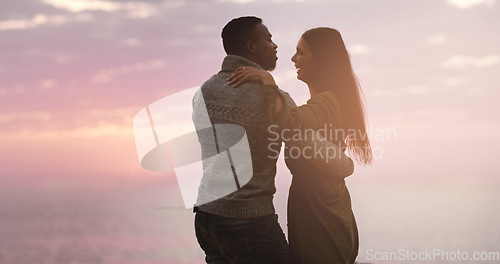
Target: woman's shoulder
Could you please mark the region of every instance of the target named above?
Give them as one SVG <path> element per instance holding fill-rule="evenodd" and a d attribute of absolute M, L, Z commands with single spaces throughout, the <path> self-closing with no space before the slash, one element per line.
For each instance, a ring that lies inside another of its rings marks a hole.
<path fill-rule="evenodd" d="M 320 105 L 320 108 L 325 110 L 328 114 L 327 115 L 329 120 L 327 121 L 331 122 L 332 126 L 338 127 L 341 121 L 340 107 L 336 98 L 334 94 L 328 91 L 325 91 L 317 94 L 307 101 L 307 104 L 312 105 Z"/>
<path fill-rule="evenodd" d="M 337 112 L 339 109 L 339 107 L 337 99 L 333 93 L 329 91 L 326 91 L 319 93 L 312 97 L 307 101 L 307 104 L 320 104 L 326 107 L 333 107 Z"/>
<path fill-rule="evenodd" d="M 332 92 L 328 91 L 324 91 L 317 94 L 309 99 L 308 102 L 311 101 L 327 101 L 337 103 L 337 100 L 335 96 Z"/>

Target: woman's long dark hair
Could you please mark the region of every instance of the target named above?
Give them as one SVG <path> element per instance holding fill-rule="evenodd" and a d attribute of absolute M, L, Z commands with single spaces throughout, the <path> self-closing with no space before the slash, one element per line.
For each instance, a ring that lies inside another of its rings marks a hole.
<path fill-rule="evenodd" d="M 351 154 L 359 162 L 365 165 L 371 163 L 373 158 L 372 151 L 367 133 L 364 109 L 361 99 L 361 88 L 355 74 L 354 74 L 348 53 L 340 33 L 336 30 L 331 28 L 321 27 L 308 30 L 301 36 L 312 50 L 315 68 L 314 86 L 315 92 L 329 91 L 333 93 L 339 104 L 341 120 L 340 126 L 335 126 L 343 131 L 344 139 Z"/>

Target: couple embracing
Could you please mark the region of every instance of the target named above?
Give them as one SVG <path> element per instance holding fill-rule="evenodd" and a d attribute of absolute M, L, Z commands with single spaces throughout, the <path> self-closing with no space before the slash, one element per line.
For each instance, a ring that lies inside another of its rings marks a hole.
<path fill-rule="evenodd" d="M 340 33 L 333 28 L 316 28 L 306 31 L 298 41 L 295 55 L 291 59 L 297 69 L 297 78 L 308 85 L 311 97 L 306 104 L 297 107 L 289 95 L 278 87 L 269 71 L 275 69 L 277 58 L 277 46 L 272 40 L 272 35 L 259 17 L 240 17 L 230 21 L 222 30 L 223 45 L 227 55 L 224 59 L 221 71 L 205 82 L 193 99 L 193 119 L 198 131 L 199 123 L 196 117 L 206 111 L 213 126 L 220 124 L 234 124 L 244 128 L 250 150 L 252 175 L 250 181 L 232 193 L 209 202 L 195 205 L 195 230 L 197 239 L 206 256 L 205 262 L 215 264 L 243 264 L 258 263 L 269 264 L 292 263 L 310 264 L 333 263 L 354 263 L 358 252 L 358 233 L 356 223 L 351 207 L 351 200 L 344 178 L 352 174 L 354 169 L 353 161 L 343 153 L 346 149 L 359 163 L 366 164 L 372 162 L 372 153 L 366 130 L 364 111 L 360 96 L 360 88 L 352 69 L 349 57 Z M 288 244 L 280 226 L 273 205 L 277 155 L 283 141 L 285 145 L 285 161 L 293 177 L 288 200 Z M 220 152 L 220 148 L 228 148 L 216 139 L 235 136 L 214 130 L 209 133 L 197 132 L 202 148 L 202 156 L 208 157 Z M 203 178 L 199 188 L 199 196 L 209 194 L 217 189 L 217 159 L 203 159 Z M 302 137 L 285 138 L 283 131 L 304 132 Z M 236 177 L 236 170 L 228 150 L 229 164 Z M 313 148 L 317 149 L 319 155 L 312 155 Z M 292 150 L 300 152 L 292 154 Z"/>

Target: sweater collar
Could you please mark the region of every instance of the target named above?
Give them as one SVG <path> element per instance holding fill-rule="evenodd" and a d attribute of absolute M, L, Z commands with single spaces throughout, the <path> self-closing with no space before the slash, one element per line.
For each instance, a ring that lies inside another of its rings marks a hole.
<path fill-rule="evenodd" d="M 260 69 L 264 69 L 261 66 L 254 62 L 250 60 L 240 56 L 234 55 L 227 55 L 224 59 L 222 65 L 222 71 L 226 71 L 231 72 L 235 71 L 238 67 L 248 66 L 252 66 Z"/>

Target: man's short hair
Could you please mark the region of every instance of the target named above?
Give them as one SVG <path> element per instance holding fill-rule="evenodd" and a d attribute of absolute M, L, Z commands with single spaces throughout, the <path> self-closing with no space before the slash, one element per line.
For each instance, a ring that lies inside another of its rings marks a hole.
<path fill-rule="evenodd" d="M 251 16 L 246 16 L 233 19 L 223 28 L 221 35 L 223 42 L 224 49 L 227 54 L 238 55 L 249 40 L 255 40 L 255 35 L 251 33 L 255 26 L 262 23 L 262 19 L 257 17 Z"/>

